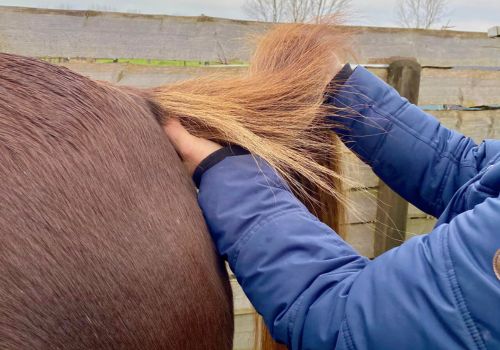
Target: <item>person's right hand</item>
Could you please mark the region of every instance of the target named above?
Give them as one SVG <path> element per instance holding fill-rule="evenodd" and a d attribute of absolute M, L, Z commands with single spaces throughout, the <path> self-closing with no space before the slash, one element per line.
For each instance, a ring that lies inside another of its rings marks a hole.
<path fill-rule="evenodd" d="M 183 161 L 190 175 L 192 176 L 196 168 L 203 160 L 214 152 L 222 148 L 222 146 L 214 142 L 191 135 L 181 124 L 178 119 L 172 118 L 167 121 L 164 129 L 171 142 Z"/>

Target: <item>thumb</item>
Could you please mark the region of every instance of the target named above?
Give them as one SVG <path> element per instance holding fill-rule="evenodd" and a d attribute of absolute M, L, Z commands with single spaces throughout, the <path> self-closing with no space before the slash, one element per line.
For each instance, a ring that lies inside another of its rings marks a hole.
<path fill-rule="evenodd" d="M 174 118 L 170 118 L 166 123 L 164 127 L 164 130 L 172 143 L 172 144 L 181 157 L 182 159 L 187 154 L 189 149 L 195 141 L 196 137 L 190 134 L 182 125 L 178 119 Z"/>
<path fill-rule="evenodd" d="M 217 143 L 191 135 L 182 125 L 177 119 L 171 118 L 167 122 L 164 127 L 166 133 L 175 148 L 182 159 L 190 174 L 193 174 L 197 166 L 208 156 L 222 147 Z"/>

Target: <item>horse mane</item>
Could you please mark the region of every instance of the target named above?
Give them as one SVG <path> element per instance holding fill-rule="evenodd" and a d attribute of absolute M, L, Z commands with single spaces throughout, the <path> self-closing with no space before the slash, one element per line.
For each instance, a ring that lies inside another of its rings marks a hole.
<path fill-rule="evenodd" d="M 152 97 L 165 111 L 161 123 L 172 117 L 179 118 L 185 127 L 193 134 L 225 144 L 236 144 L 263 158 L 276 168 L 300 197 L 313 207 L 319 196 L 324 196 L 336 203 L 335 207 L 341 207 L 346 203 L 341 184 L 348 180 L 342 175 L 340 140 L 329 132 L 333 124 L 327 120 L 327 116 L 336 114 L 336 110 L 324 103 L 326 95 L 334 94 L 340 83 L 332 80 L 341 67 L 349 51 L 349 34 L 345 29 L 330 23 L 312 25 L 308 24 L 279 24 L 260 38 L 246 74 L 230 78 L 213 75 L 188 80 L 152 89 Z M 342 217 L 338 209 L 337 222 Z"/>

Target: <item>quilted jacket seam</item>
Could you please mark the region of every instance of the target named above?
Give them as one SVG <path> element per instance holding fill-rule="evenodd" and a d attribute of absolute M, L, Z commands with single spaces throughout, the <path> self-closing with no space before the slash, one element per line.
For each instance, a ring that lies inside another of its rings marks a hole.
<path fill-rule="evenodd" d="M 424 138 L 413 130 L 413 129 L 396 118 L 402 114 L 405 110 L 409 108 L 409 105 L 396 111 L 394 115 L 387 113 L 382 109 L 378 107 L 374 100 L 367 96 L 366 97 L 371 101 L 370 107 L 377 113 L 385 117 L 390 120 L 392 124 L 395 124 L 432 149 L 440 158 L 444 158 L 448 159 L 458 165 L 461 165 L 465 167 L 475 167 L 474 163 L 470 163 L 467 161 L 462 161 L 456 157 L 453 153 L 448 152 L 444 152 L 438 149 L 437 148 L 430 139 Z"/>
<path fill-rule="evenodd" d="M 436 213 L 442 213 L 444 205 L 442 198 L 444 190 L 446 184 L 452 168 L 453 164 L 449 163 L 445 170 L 445 173 L 443 177 L 436 196 L 436 203 L 434 207 Z"/>
<path fill-rule="evenodd" d="M 486 350 L 485 344 L 477 328 L 477 326 L 471 315 L 459 284 L 456 274 L 453 261 L 449 247 L 449 232 L 441 237 L 442 243 L 442 249 L 444 253 L 445 261 L 447 263 L 446 274 L 452 293 L 454 300 L 457 305 L 459 313 L 477 349 Z"/>
<path fill-rule="evenodd" d="M 285 210 L 281 211 L 267 217 L 261 219 L 256 222 L 248 231 L 248 232 L 241 237 L 236 244 L 234 253 L 231 259 L 231 264 L 235 265 L 242 248 L 254 235 L 257 232 L 265 225 L 275 220 L 280 217 L 293 213 L 304 213 L 304 208 L 299 208 L 301 209 Z"/>
<path fill-rule="evenodd" d="M 408 126 L 397 119 L 397 117 L 410 107 L 407 106 L 397 111 L 394 116 L 393 116 L 379 108 L 376 104 L 371 105 L 371 107 L 374 112 L 390 120 L 390 127 L 388 132 L 392 129 L 394 124 L 395 124 L 432 149 L 440 159 L 448 159 L 449 161 L 446 167 L 446 172 L 441 183 L 438 191 L 435 197 L 435 203 L 431 207 L 435 213 L 441 213 L 444 205 L 442 198 L 446 182 L 453 166 L 456 166 L 460 168 L 465 168 L 467 167 L 476 168 L 476 165 L 471 161 L 460 161 L 456 156 L 449 152 L 443 152 L 439 150 L 433 145 L 431 140 L 427 140 L 421 137 Z M 375 156 L 380 150 L 382 145 L 382 141 L 385 141 L 385 135 L 383 139 L 377 146 L 377 150 Z M 374 102 L 368 95 L 367 98 Z"/>
<path fill-rule="evenodd" d="M 341 329 L 342 331 L 342 336 L 348 349 L 349 350 L 356 350 L 350 327 L 348 323 L 347 316 L 342 323 Z"/>
<path fill-rule="evenodd" d="M 375 151 L 374 150 L 372 159 L 375 159 L 369 163 L 372 165 L 372 166 L 377 164 L 380 162 L 377 161 L 379 152 L 381 151 L 382 147 L 386 140 L 387 136 L 392 129 L 394 125 L 395 124 L 391 121 L 386 131 L 385 129 L 385 134 L 382 136 L 377 144 Z M 376 110 L 375 113 L 377 113 Z"/>
<path fill-rule="evenodd" d="M 289 345 L 292 341 L 293 333 L 293 327 L 294 327 L 298 312 L 303 302 L 304 296 L 305 295 L 300 295 L 296 302 L 294 306 L 292 306 L 291 314 L 288 321 L 287 328 L 287 337 Z"/>

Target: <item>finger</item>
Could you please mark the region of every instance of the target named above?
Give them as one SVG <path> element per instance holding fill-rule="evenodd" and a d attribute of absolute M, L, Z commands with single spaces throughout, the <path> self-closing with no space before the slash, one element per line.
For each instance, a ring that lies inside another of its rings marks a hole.
<path fill-rule="evenodd" d="M 185 153 L 187 148 L 193 143 L 194 136 L 191 135 L 182 125 L 178 119 L 174 118 L 170 118 L 165 124 L 164 129 L 167 135 L 172 143 L 174 147 L 181 155 Z"/>

